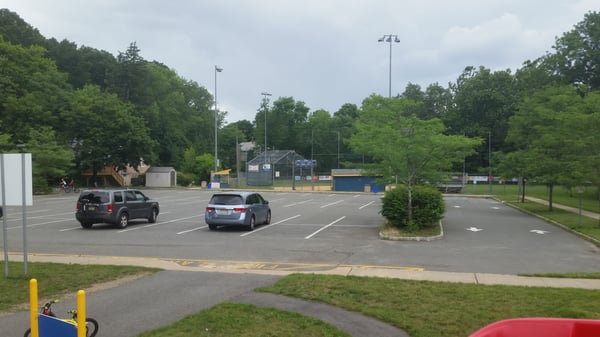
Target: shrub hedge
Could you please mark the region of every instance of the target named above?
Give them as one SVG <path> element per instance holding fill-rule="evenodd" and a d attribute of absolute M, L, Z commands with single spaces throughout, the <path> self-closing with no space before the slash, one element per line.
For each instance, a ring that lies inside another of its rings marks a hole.
<path fill-rule="evenodd" d="M 413 224 L 409 227 L 408 221 L 408 188 L 402 185 L 386 192 L 382 200 L 382 207 L 381 214 L 386 218 L 390 225 L 409 231 L 418 230 L 424 227 L 434 225 L 442 219 L 445 209 L 442 193 L 435 188 L 428 186 L 421 185 L 413 186 L 411 190 L 412 202 Z"/>

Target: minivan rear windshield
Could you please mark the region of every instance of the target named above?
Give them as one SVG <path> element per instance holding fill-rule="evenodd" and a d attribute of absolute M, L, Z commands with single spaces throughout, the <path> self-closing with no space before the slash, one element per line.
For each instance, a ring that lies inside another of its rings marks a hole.
<path fill-rule="evenodd" d="M 91 191 L 93 192 L 85 192 L 80 195 L 79 200 L 80 202 L 89 203 L 99 204 L 104 203 L 108 203 L 109 201 L 109 196 L 107 192 L 95 192 Z"/>
<path fill-rule="evenodd" d="M 216 195 L 211 198 L 210 204 L 221 205 L 239 205 L 243 204 L 243 200 L 241 196 L 237 195 Z"/>

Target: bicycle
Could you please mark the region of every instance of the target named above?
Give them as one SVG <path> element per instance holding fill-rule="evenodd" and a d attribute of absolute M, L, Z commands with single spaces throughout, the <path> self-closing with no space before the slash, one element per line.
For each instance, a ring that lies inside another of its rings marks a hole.
<path fill-rule="evenodd" d="M 59 188 L 63 190 L 66 193 L 70 193 L 71 191 L 75 192 L 79 192 L 79 188 L 75 183 L 74 179 L 70 179 L 72 180 L 67 184 L 66 181 L 62 180 L 61 181 L 59 185 Z"/>
<path fill-rule="evenodd" d="M 95 337 L 98 331 L 99 327 L 98 321 L 90 317 L 86 317 L 86 337 Z M 55 313 L 51 309 L 52 304 L 59 302 L 59 300 L 52 300 L 44 305 L 41 310 L 41 314 L 49 316 L 56 317 Z M 77 326 L 77 310 L 68 310 L 68 313 L 71 314 L 71 318 L 61 319 L 62 320 Z M 30 337 L 31 329 L 27 329 L 23 337 Z"/>
<path fill-rule="evenodd" d="M 67 183 L 64 179 L 61 179 L 60 183 L 59 184 L 59 188 L 63 190 L 66 193 L 70 193 L 71 191 L 71 185 Z"/>

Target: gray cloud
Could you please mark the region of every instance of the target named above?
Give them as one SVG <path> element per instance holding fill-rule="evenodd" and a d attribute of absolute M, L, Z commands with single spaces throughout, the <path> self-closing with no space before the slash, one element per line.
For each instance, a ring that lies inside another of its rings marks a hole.
<path fill-rule="evenodd" d="M 274 98 L 292 95 L 296 100 L 304 101 L 311 110 L 324 109 L 332 113 L 346 103 L 360 104 L 363 99 L 373 93 L 388 95 L 389 44 L 376 42 L 383 34 L 397 34 L 402 42 L 392 45 L 392 94 L 401 93 L 408 82 L 425 86 L 437 82 L 444 86 L 458 77 L 465 66 L 484 66 L 494 70 L 509 69 L 516 70 L 524 61 L 542 56 L 553 47 L 554 40 L 583 19 L 584 14 L 598 7 L 592 0 L 521 1 L 513 0 L 466 0 L 446 1 L 424 0 L 417 2 L 386 0 L 371 1 L 367 0 L 259 0 L 253 1 L 231 0 L 178 1 L 58 0 L 2 0 L 2 6 L 16 12 L 45 36 L 105 50 L 114 54 L 124 50 L 135 40 L 144 58 L 161 62 L 172 68 L 181 76 L 214 91 L 214 64 L 224 69 L 217 77 L 219 108 L 228 111 L 229 122 L 241 119 L 253 120 L 263 91 L 271 92 Z"/>

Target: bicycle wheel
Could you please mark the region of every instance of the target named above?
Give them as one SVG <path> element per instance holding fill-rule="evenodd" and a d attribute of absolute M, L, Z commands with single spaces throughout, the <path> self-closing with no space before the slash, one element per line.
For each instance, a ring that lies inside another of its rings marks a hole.
<path fill-rule="evenodd" d="M 97 333 L 99 328 L 99 324 L 98 323 L 94 318 L 88 318 L 90 317 L 86 318 L 86 336 L 89 337 L 95 337 Z"/>

